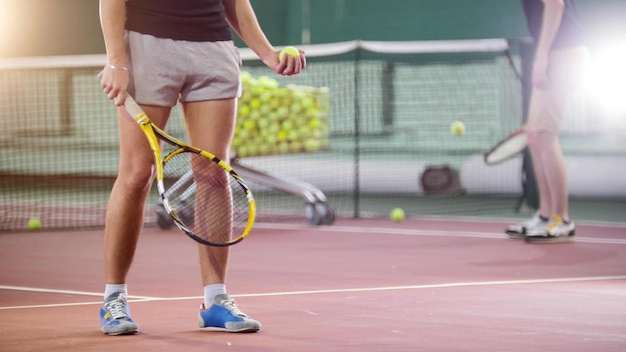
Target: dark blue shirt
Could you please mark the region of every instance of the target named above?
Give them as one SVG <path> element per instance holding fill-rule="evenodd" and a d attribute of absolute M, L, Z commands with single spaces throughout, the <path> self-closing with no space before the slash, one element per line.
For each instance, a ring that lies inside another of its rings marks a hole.
<path fill-rule="evenodd" d="M 585 43 L 582 25 L 573 0 L 564 0 L 565 6 L 560 26 L 553 43 L 552 49 L 559 49 L 572 47 L 581 45 Z M 523 6 L 527 21 L 529 32 L 537 44 L 541 29 L 544 6 L 542 0 L 522 0 Z"/>
<path fill-rule="evenodd" d="M 233 40 L 230 28 L 225 18 L 225 11 L 221 0 L 126 0 L 126 11 L 127 15 L 125 29 L 151 35 L 156 37 L 190 41 L 218 41 Z"/>

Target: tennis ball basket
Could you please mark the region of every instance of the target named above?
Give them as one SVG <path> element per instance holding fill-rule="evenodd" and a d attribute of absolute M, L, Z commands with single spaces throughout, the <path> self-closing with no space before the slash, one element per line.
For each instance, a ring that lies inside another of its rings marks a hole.
<path fill-rule="evenodd" d="M 237 157 L 260 156 L 293 153 L 314 152 L 328 149 L 329 143 L 329 89 L 292 85 L 280 86 L 276 80 L 267 76 L 262 76 L 255 78 L 247 72 L 242 72 L 242 81 L 243 91 L 238 103 L 238 116 L 232 145 L 232 149 Z"/>

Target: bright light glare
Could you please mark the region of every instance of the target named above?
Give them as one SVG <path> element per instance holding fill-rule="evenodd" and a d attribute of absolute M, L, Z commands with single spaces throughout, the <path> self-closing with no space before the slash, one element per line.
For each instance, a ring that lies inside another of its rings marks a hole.
<path fill-rule="evenodd" d="M 601 107 L 611 113 L 626 113 L 626 43 L 619 45 L 614 45 L 605 49 L 594 52 L 591 64 L 589 68 L 588 76 L 590 92 Z"/>
<path fill-rule="evenodd" d="M 14 11 L 14 1 L 4 0 L 0 0 L 0 56 L 2 56 L 2 53 L 6 50 L 9 43 L 11 27 L 13 23 Z"/>
<path fill-rule="evenodd" d="M 8 21 L 8 7 L 5 1 L 1 0 L 0 1 L 0 44 L 2 43 L 8 29 L 6 25 Z"/>

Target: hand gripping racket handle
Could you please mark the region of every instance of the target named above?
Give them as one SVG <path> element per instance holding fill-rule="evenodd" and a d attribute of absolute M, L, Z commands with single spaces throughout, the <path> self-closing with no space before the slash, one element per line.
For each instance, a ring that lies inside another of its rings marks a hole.
<path fill-rule="evenodd" d="M 141 115 L 145 115 L 145 112 L 141 108 L 136 102 L 130 94 L 126 94 L 125 103 L 124 101 L 124 106 L 128 113 L 132 116 L 134 120 L 139 122 Z M 100 80 L 102 76 L 102 71 L 97 74 L 97 79 Z"/>

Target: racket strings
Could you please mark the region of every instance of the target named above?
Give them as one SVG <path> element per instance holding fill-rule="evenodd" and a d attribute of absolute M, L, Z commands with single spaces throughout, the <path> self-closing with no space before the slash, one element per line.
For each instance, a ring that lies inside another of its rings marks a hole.
<path fill-rule="evenodd" d="M 185 229 L 188 235 L 213 244 L 226 244 L 235 240 L 244 235 L 250 214 L 247 195 L 234 177 L 216 163 L 205 157 L 192 153 L 182 152 L 167 158 L 164 167 L 164 179 L 165 197 L 173 216 Z"/>

